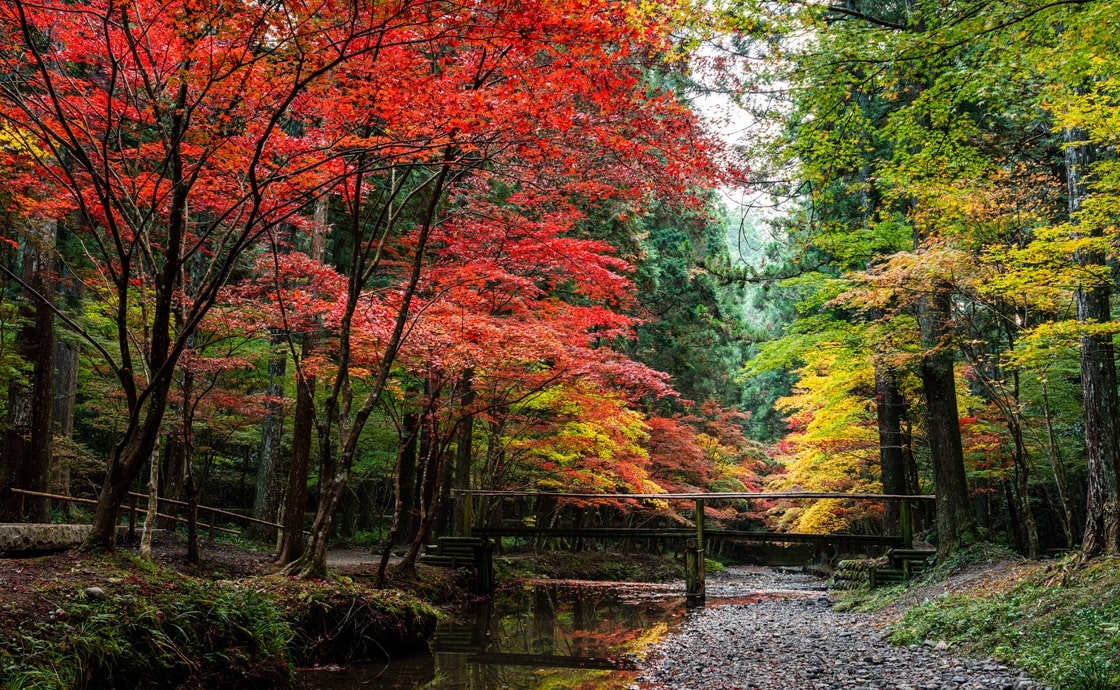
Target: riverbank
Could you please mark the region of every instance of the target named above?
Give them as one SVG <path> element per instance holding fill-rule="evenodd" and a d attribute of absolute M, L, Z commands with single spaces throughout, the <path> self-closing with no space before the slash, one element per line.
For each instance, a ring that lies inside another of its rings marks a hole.
<path fill-rule="evenodd" d="M 796 591 L 781 595 L 788 585 L 779 579 L 773 593 L 756 601 L 712 606 L 691 611 L 676 633 L 651 649 L 639 678 L 642 690 L 661 688 L 714 690 L 819 688 L 956 690 L 973 689 L 1029 690 L 1054 687 L 1075 690 L 1114 690 L 1120 686 L 1115 659 L 1120 658 L 1120 560 L 1106 558 L 1078 568 L 1072 559 L 1042 562 L 1025 561 L 994 550 L 978 549 L 938 568 L 927 579 L 911 585 L 870 592 L 825 594 L 809 598 Z M 742 579 L 734 567 L 728 576 Z"/>
<path fill-rule="evenodd" d="M 0 561 L 0 686 L 9 690 L 146 687 L 267 688 L 288 685 L 297 666 L 402 656 L 424 650 L 438 616 L 429 604 L 396 589 L 377 590 L 345 576 L 329 583 L 260 576 L 267 556 L 239 549 L 221 549 L 204 561 L 204 567 L 175 566 L 177 545 L 171 542 L 156 550 L 156 563 L 144 561 L 125 551 L 97 555 L 73 552 Z"/>

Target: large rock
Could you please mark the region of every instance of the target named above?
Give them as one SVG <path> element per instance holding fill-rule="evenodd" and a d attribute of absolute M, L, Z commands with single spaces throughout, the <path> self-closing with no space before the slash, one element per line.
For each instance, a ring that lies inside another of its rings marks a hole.
<path fill-rule="evenodd" d="M 90 525 L 68 524 L 2 523 L 0 527 L 0 552 L 24 552 L 65 550 L 80 545 L 93 529 Z"/>

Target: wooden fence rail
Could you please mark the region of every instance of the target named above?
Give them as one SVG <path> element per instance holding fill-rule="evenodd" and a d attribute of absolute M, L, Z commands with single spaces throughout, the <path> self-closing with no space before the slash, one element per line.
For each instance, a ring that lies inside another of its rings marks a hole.
<path fill-rule="evenodd" d="M 262 525 L 282 530 L 283 526 L 279 524 L 270 522 L 209 506 L 197 505 L 199 513 L 209 513 L 210 519 L 205 525 L 212 540 L 215 532 L 239 535 L 240 531 L 216 526 L 216 516 L 222 516 L 250 523 Z M 96 505 L 97 500 L 13 488 L 9 491 L 16 494 L 91 505 Z M 139 513 L 144 513 L 148 509 L 138 507 L 136 499 L 148 499 L 147 495 L 129 491 L 128 496 L 133 499 L 131 505 L 123 505 L 122 509 L 129 511 L 130 523 L 130 531 L 135 529 L 135 516 Z M 159 497 L 156 503 L 165 503 L 178 506 L 189 507 L 189 503 L 173 499 Z M 157 517 L 181 523 L 188 523 L 189 519 L 157 512 Z"/>

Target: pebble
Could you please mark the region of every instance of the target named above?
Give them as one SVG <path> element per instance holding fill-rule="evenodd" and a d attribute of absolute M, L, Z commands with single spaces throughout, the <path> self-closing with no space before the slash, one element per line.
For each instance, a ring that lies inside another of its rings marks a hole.
<path fill-rule="evenodd" d="M 994 690 L 1049 690 L 1016 670 L 993 660 L 968 659 L 953 654 L 944 640 L 928 640 L 921 645 L 898 647 L 891 645 L 865 614 L 832 612 L 830 598 L 803 591 L 821 586 L 804 577 L 792 578 L 778 572 L 764 583 L 772 597 L 746 603 L 718 604 L 720 584 L 708 585 L 709 606 L 691 610 L 679 630 L 652 648 L 639 672 L 635 688 L 685 690 Z M 786 598 L 780 595 L 782 588 L 793 591 Z"/>
<path fill-rule="evenodd" d="M 85 589 L 85 594 L 88 599 L 96 601 L 104 601 L 107 597 L 106 591 L 99 587 L 93 586 Z"/>

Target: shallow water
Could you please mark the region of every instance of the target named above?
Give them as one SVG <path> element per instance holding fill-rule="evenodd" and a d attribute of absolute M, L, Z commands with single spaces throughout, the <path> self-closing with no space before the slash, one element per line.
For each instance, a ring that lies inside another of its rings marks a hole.
<path fill-rule="evenodd" d="M 682 585 L 535 580 L 501 594 L 492 601 L 477 606 L 458 619 L 440 624 L 430 644 L 431 653 L 388 662 L 371 662 L 300 672 L 297 686 L 303 690 L 336 690 L 344 688 L 482 690 L 506 688 L 513 690 L 607 690 L 629 688 L 635 684 L 637 659 L 648 647 L 672 632 L 689 610 Z M 707 606 L 758 601 L 787 596 L 817 596 L 797 583 L 791 591 L 760 569 L 745 569 L 709 583 Z"/>

